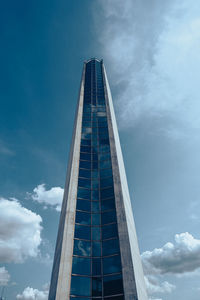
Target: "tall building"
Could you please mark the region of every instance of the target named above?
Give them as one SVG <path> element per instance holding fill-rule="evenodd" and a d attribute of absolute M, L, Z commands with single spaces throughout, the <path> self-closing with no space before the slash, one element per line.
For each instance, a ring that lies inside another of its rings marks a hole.
<path fill-rule="evenodd" d="M 89 59 L 84 65 L 75 122 L 63 202 L 56 246 L 49 296 L 49 300 L 91 300 L 95 299 L 118 300 L 147 300 L 145 285 L 131 205 L 122 155 L 111 95 L 103 61 L 95 59 Z"/>

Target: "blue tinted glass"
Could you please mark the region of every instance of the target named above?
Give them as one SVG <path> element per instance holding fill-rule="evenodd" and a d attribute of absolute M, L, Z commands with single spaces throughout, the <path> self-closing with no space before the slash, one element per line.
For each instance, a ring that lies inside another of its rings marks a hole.
<path fill-rule="evenodd" d="M 81 135 L 81 139 L 85 139 L 90 140 L 91 138 L 91 133 L 82 133 Z"/>
<path fill-rule="evenodd" d="M 93 161 L 92 164 L 92 169 L 98 169 L 98 161 Z"/>
<path fill-rule="evenodd" d="M 85 298 L 80 297 L 82 298 L 78 297 L 70 297 L 70 300 L 91 300 L 91 298 L 86 298 L 84 297 Z"/>
<path fill-rule="evenodd" d="M 91 122 L 89 122 L 83 121 L 82 124 L 82 126 L 87 127 L 91 127 Z"/>
<path fill-rule="evenodd" d="M 91 273 L 91 262 L 90 258 L 83 258 L 77 257 L 73 257 L 72 272 L 74 274 L 86 275 L 90 275 Z"/>
<path fill-rule="evenodd" d="M 99 187 L 99 183 L 98 179 L 93 179 L 92 182 L 92 188 L 94 189 L 98 189 Z"/>
<path fill-rule="evenodd" d="M 80 153 L 80 159 L 82 160 L 86 160 L 90 161 L 91 159 L 91 154 L 89 153 Z"/>
<path fill-rule="evenodd" d="M 80 149 L 81 152 L 84 152 L 91 153 L 91 147 L 83 146 L 81 146 Z"/>
<path fill-rule="evenodd" d="M 114 197 L 114 191 L 113 187 L 109 187 L 111 188 L 108 188 L 100 190 L 100 195 L 101 199 L 104 199 Z"/>
<path fill-rule="evenodd" d="M 78 182 L 78 186 L 81 187 L 87 188 L 91 188 L 91 181 L 92 180 L 88 179 L 79 178 Z"/>
<path fill-rule="evenodd" d="M 93 276 L 97 275 L 101 275 L 101 259 L 99 258 L 94 258 L 96 259 L 92 259 L 92 274 Z"/>
<path fill-rule="evenodd" d="M 106 144 L 106 146 L 109 145 L 109 139 L 99 139 L 99 148 L 100 146 L 100 149 L 103 144 L 105 146 Z M 106 152 L 108 151 L 104 151 L 102 152 Z M 100 151 L 102 151 L 101 149 Z"/>
<path fill-rule="evenodd" d="M 90 212 L 91 210 L 91 203 L 90 201 L 77 199 L 77 204 L 76 208 L 77 210 L 81 210 Z"/>
<path fill-rule="evenodd" d="M 85 296 L 90 296 L 91 285 L 91 281 L 90 278 L 86 277 L 74 276 L 72 276 L 71 281 L 71 293 L 72 295 Z"/>
<path fill-rule="evenodd" d="M 108 186 L 113 186 L 113 178 L 111 177 L 105 179 L 101 179 L 100 183 L 101 187 L 101 188 L 110 187 Z"/>
<path fill-rule="evenodd" d="M 114 275 L 112 276 L 105 276 L 103 280 L 104 295 L 107 296 L 112 295 L 124 293 L 123 292 L 122 276 L 120 275 Z"/>
<path fill-rule="evenodd" d="M 75 238 L 74 243 L 74 249 L 73 253 L 74 255 L 85 256 L 90 256 L 91 254 L 91 242 L 80 240 L 76 240 Z"/>
<path fill-rule="evenodd" d="M 100 278 L 93 278 L 92 281 L 92 296 L 101 296 L 102 294 L 102 279 Z"/>
<path fill-rule="evenodd" d="M 118 233 L 117 235 L 117 225 L 115 224 L 110 224 L 112 225 L 103 226 L 102 229 L 102 239 L 106 239 L 114 237 L 117 237 Z"/>
<path fill-rule="evenodd" d="M 97 147 L 98 145 L 98 140 L 93 139 L 92 141 L 92 145 L 93 147 Z"/>
<path fill-rule="evenodd" d="M 98 159 L 98 154 L 94 153 L 93 152 L 92 159 L 97 161 Z"/>
<path fill-rule="evenodd" d="M 91 162 L 89 161 L 80 161 L 80 168 L 89 169 L 91 169 Z"/>
<path fill-rule="evenodd" d="M 112 199 L 108 199 L 103 201 L 101 201 L 101 210 L 103 211 L 115 209 L 115 200 L 113 197 Z"/>
<path fill-rule="evenodd" d="M 119 243 L 118 239 L 110 239 L 112 240 L 107 240 L 102 242 L 102 255 L 105 256 L 113 254 L 115 254 L 119 253 Z"/>
<path fill-rule="evenodd" d="M 100 240 L 100 227 L 92 227 L 92 239 L 95 240 Z"/>
<path fill-rule="evenodd" d="M 78 189 L 78 198 L 87 199 L 85 200 L 90 200 L 91 198 L 91 191 L 89 189 L 79 188 Z"/>
<path fill-rule="evenodd" d="M 87 128 L 83 127 L 82 129 L 82 133 L 92 133 L 92 128 Z"/>
<path fill-rule="evenodd" d="M 100 170 L 100 178 L 103 179 L 101 178 L 111 177 L 112 175 L 112 169 L 104 169 Z"/>
<path fill-rule="evenodd" d="M 93 257 L 97 256 L 101 256 L 101 243 L 99 242 L 94 241 L 96 242 L 94 242 L 93 240 L 92 245 L 92 255 Z"/>
<path fill-rule="evenodd" d="M 114 256 L 103 258 L 103 273 L 106 274 L 116 273 L 121 272 L 121 262 L 120 257 L 121 256 L 118 255 Z"/>
<path fill-rule="evenodd" d="M 92 224 L 91 223 L 91 214 L 86 212 L 78 211 L 76 213 L 76 223 L 88 225 Z"/>
<path fill-rule="evenodd" d="M 106 169 L 111 168 L 111 161 L 109 160 L 107 161 L 100 161 L 100 169 Z"/>
<path fill-rule="evenodd" d="M 90 240 L 91 238 L 91 227 L 88 226 L 78 225 L 76 223 L 75 228 L 75 238 Z"/>
<path fill-rule="evenodd" d="M 91 178 L 91 171 L 90 170 L 80 169 L 79 170 L 79 177 Z"/>
<path fill-rule="evenodd" d="M 116 222 L 116 214 L 114 209 L 113 211 L 103 212 L 101 215 L 101 219 L 102 225 L 111 223 Z"/>
<path fill-rule="evenodd" d="M 81 145 L 84 146 L 91 146 L 91 140 L 81 139 Z"/>
<path fill-rule="evenodd" d="M 111 159 L 110 154 L 110 152 L 106 153 L 100 153 L 99 158 L 100 156 L 100 161 L 109 160 Z M 85 152 L 85 151 L 84 150 L 84 152 Z M 87 152 L 87 151 L 86 150 L 86 152 Z"/>
<path fill-rule="evenodd" d="M 113 297 L 107 297 L 106 300 L 124 300 L 124 296 L 115 296 Z M 77 298 L 75 299 L 77 300 Z M 84 297 L 84 299 L 85 299 L 85 298 Z"/>
<path fill-rule="evenodd" d="M 92 202 L 92 212 L 99 212 L 100 210 L 100 203 L 98 202 Z"/>
<path fill-rule="evenodd" d="M 99 191 L 97 190 L 92 190 L 92 200 L 99 200 Z"/>
<path fill-rule="evenodd" d="M 92 214 L 92 225 L 100 225 L 100 214 Z"/>

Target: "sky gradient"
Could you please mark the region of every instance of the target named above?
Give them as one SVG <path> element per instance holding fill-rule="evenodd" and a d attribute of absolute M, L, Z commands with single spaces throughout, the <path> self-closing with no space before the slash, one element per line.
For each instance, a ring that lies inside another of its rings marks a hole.
<path fill-rule="evenodd" d="M 194 0 L 186 1 L 170 0 L 165 3 L 155 0 L 150 1 L 138 0 L 131 1 L 111 0 L 80 1 L 17 1 L 9 0 L 0 4 L 1 71 L 0 76 L 0 198 L 0 290 L 4 286 L 6 299 L 39 300 L 47 299 L 51 270 L 70 145 L 83 61 L 91 57 L 103 58 L 112 92 L 129 186 L 136 226 L 149 295 L 149 299 L 160 300 L 198 300 L 200 296 L 200 226 L 199 177 L 200 161 L 199 154 L 200 142 L 199 138 L 200 120 L 199 84 L 200 70 L 200 4 Z"/>

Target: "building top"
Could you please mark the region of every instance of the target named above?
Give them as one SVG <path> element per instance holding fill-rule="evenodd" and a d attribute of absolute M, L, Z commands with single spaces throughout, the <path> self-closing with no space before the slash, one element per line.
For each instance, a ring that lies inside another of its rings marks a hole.
<path fill-rule="evenodd" d="M 104 60 L 102 59 L 100 60 L 94 57 L 92 58 L 91 58 L 85 61 L 85 63 L 89 63 L 91 61 L 95 60 L 99 62 L 102 62 Z"/>

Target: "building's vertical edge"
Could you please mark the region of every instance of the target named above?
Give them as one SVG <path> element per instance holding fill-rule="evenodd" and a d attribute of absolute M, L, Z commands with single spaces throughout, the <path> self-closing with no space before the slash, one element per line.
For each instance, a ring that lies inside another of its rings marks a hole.
<path fill-rule="evenodd" d="M 75 219 L 76 203 L 77 191 L 78 179 L 79 161 L 80 151 L 81 131 L 82 121 L 83 103 L 84 93 L 85 71 L 85 62 L 84 64 L 79 95 L 79 97 L 76 114 L 74 126 L 74 130 L 72 140 L 69 160 L 68 165 L 66 181 L 64 194 L 59 227 L 53 269 L 49 296 L 49 300 L 69 300 L 70 291 L 71 275 L 72 264 L 73 246 L 74 233 Z M 56 288 L 56 293 L 52 291 Z M 54 274 L 55 271 L 58 274 Z"/>
<path fill-rule="evenodd" d="M 102 63 L 104 83 L 105 93 L 107 105 L 108 121 L 108 126 L 110 139 L 111 155 L 113 174 L 116 203 L 116 207 L 118 227 L 119 236 L 123 278 L 124 292 L 125 300 L 148 300 L 147 296 L 143 272 L 137 239 L 131 204 L 126 176 L 120 144 L 119 138 L 111 94 L 104 65 Z"/>

